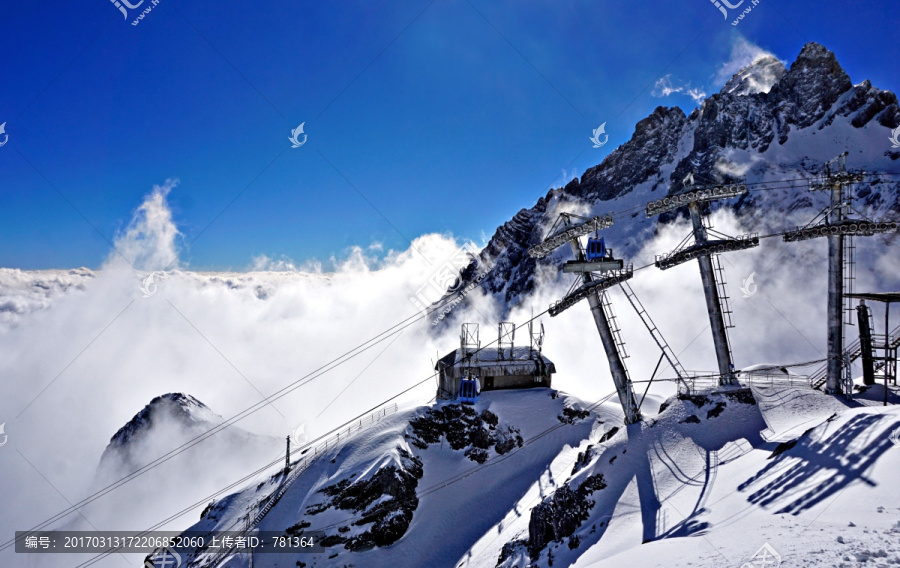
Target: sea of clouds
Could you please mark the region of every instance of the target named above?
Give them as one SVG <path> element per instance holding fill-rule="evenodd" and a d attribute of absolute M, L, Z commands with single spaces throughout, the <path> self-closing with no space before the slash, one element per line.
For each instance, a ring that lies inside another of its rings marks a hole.
<path fill-rule="evenodd" d="M 402 252 L 356 247 L 343 257 L 299 265 L 289 259 L 249 258 L 247 272 L 193 272 L 179 256 L 180 234 L 166 202 L 174 182 L 151 190 L 99 268 L 45 271 L 0 270 L 0 376 L 4 377 L 0 413 L 9 440 L 0 450 L 0 539 L 3 543 L 97 490 L 97 465 L 110 437 L 154 397 L 167 392 L 187 392 L 227 419 L 419 312 L 410 298 L 465 244 L 448 235 L 423 235 Z M 431 326 L 429 318 L 385 336 L 382 341 L 239 422 L 235 427 L 253 434 L 245 439 L 266 447 L 257 453 L 224 434 L 116 491 L 56 525 L 105 530 L 141 530 L 265 463 L 264 454 L 277 458 L 283 438 L 302 424 L 311 439 L 421 382 L 397 400 L 406 405 L 426 403 L 435 396 L 434 360 L 458 346 L 459 322 L 480 322 L 482 345 L 494 340 L 504 306 L 475 290 L 448 315 L 447 325 Z M 825 357 L 825 242 L 820 239 L 789 246 L 772 237 L 756 249 L 723 257 L 737 327 L 730 331 L 737 365 L 801 362 Z M 697 265 L 691 262 L 663 272 L 651 267 L 638 271 L 631 285 L 685 366 L 692 371 L 716 369 Z M 603 350 L 587 308 L 579 305 L 554 318 L 541 317 L 547 333 L 543 351 L 558 367 L 553 386 L 593 401 L 613 391 Z M 626 361 L 634 381 L 646 381 L 655 369 L 660 352 L 620 291 L 610 293 L 630 356 Z M 856 288 L 860 290 L 897 289 L 900 271 L 881 237 L 860 243 Z M 569 288 L 570 278 L 543 272 L 534 294 L 505 317 L 519 324 L 542 312 Z M 636 267 L 651 263 L 656 253 L 673 249 L 689 230 L 685 221 L 662 227 L 633 260 Z M 15 555 L 8 549 L 0 553 L 2 566 L 50 566 L 50 557 Z M 721 210 L 712 219 L 718 230 L 732 235 L 747 231 L 732 214 Z M 169 433 L 146 451 L 148 462 L 181 442 Z M 658 398 L 674 393 L 674 382 L 659 382 L 649 391 Z M 135 557 L 112 556 L 98 566 L 136 565 Z M 200 509 L 170 523 L 170 529 L 182 529 L 195 521 Z M 753 274 L 753 294 L 745 298 L 739 287 Z M 664 362 L 656 376 L 670 380 L 674 373 Z M 518 328 L 516 344 L 528 343 L 526 328 Z M 52 558 L 60 565 L 74 566 L 72 559 Z M 646 383 L 637 382 L 639 396 Z"/>

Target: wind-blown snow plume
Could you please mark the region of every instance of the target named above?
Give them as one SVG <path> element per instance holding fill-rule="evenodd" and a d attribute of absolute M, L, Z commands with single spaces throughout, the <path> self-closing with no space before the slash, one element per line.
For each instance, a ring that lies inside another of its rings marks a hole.
<path fill-rule="evenodd" d="M 723 85 L 734 76 L 749 66 L 762 61 L 768 62 L 772 61 L 772 65 L 754 66 L 755 73 L 747 78 L 747 89 L 741 94 L 749 94 L 769 91 L 778 80 L 783 72 L 783 64 L 771 53 L 752 43 L 742 36 L 738 35 L 733 41 L 729 60 L 721 65 L 715 76 L 715 85 Z"/>

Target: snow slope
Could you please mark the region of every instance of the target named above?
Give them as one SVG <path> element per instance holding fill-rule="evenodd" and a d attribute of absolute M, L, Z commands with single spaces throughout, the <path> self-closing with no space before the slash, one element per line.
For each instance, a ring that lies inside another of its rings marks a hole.
<path fill-rule="evenodd" d="M 900 428 L 900 407 L 878 407 L 878 388 L 850 403 L 805 386 L 776 386 L 703 393 L 664 401 L 658 416 L 627 428 L 621 425 L 621 412 L 612 402 L 594 406 L 548 389 L 487 392 L 468 414 L 456 404 L 444 403 L 398 412 L 324 453 L 302 473 L 256 529 L 263 531 L 325 535 L 325 554 L 256 554 L 252 562 L 255 567 L 540 566 L 738 566 L 750 561 L 765 544 L 789 566 L 850 566 L 868 558 L 886 565 L 900 563 L 900 503 L 893 483 L 900 460 L 900 447 L 891 441 L 891 433 Z M 234 530 L 280 485 L 280 473 L 217 502 L 191 530 Z M 513 440 L 504 451 L 489 447 L 480 464 L 473 432 L 512 433 L 498 440 Z M 388 542 L 372 545 L 379 510 L 390 511 Z M 250 557 L 238 553 L 226 560 L 230 568 L 249 567 Z M 207 566 L 210 556 L 185 552 L 191 566 Z M 434 416 L 471 416 L 461 422 L 434 420 Z"/>
<path fill-rule="evenodd" d="M 534 522 L 527 532 L 509 531 L 515 554 L 503 566 L 550 566 L 590 566 L 738 566 L 751 561 L 758 550 L 768 543 L 788 566 L 834 566 L 875 555 L 887 562 L 900 562 L 900 509 L 892 473 L 900 463 L 900 449 L 890 441 L 890 433 L 900 427 L 900 408 L 850 404 L 805 388 L 792 387 L 785 389 L 758 389 L 754 399 L 742 401 L 716 395 L 701 399 L 674 401 L 656 420 L 614 437 L 591 464 L 567 482 L 574 488 L 591 476 L 604 475 L 607 487 L 592 494 L 596 504 L 577 530 L 542 549 L 538 558 L 527 558 L 526 545 L 534 540 Z M 765 424 L 781 424 L 776 431 L 764 429 Z M 786 442 L 765 441 L 763 433 Z M 805 426 L 794 438 L 785 434 Z M 724 402 L 721 413 L 714 412 Z"/>
<path fill-rule="evenodd" d="M 529 390 L 485 392 L 474 409 L 473 416 L 488 412 L 497 417 L 494 429 L 488 421 L 471 431 L 500 432 L 500 438 L 511 440 L 508 448 L 488 449 L 482 464 L 472 441 L 463 439 L 461 449 L 454 450 L 447 436 L 423 445 L 412 424 L 427 416 L 431 407 L 417 407 L 389 417 L 340 446 L 328 451 L 304 471 L 258 527 L 260 531 L 284 531 L 299 524 L 307 532 L 324 530 L 327 535 L 353 537 L 370 528 L 371 524 L 353 525 L 364 516 L 359 509 L 321 506 L 329 501 L 323 491 L 345 480 L 358 487 L 377 477 L 384 468 L 409 469 L 412 461 L 419 461 L 419 478 L 406 477 L 417 497 L 411 521 L 399 540 L 393 545 L 352 551 L 342 542 L 329 547 L 328 555 L 298 555 L 297 559 L 311 566 L 342 566 L 348 563 L 370 567 L 413 566 L 448 566 L 470 555 L 470 545 L 511 513 L 527 516 L 528 508 L 515 505 L 527 494 L 533 501 L 552 492 L 570 471 L 581 446 L 592 433 L 602 432 L 621 421 L 621 412 L 611 404 L 578 413 L 586 406 L 580 401 L 544 388 Z M 241 518 L 278 485 L 280 478 L 276 476 L 221 501 L 208 515 L 189 530 L 221 530 L 238 525 Z M 267 554 L 254 557 L 254 567 L 294 565 L 295 559 L 287 555 Z M 390 488 L 382 497 L 383 486 L 367 489 L 373 502 L 398 501 L 395 495 L 409 493 Z M 238 555 L 227 564 L 235 567 L 248 565 L 249 559 Z M 459 408 L 458 404 L 436 404 L 435 410 Z M 540 488 L 536 494 L 531 493 L 533 484 Z"/>

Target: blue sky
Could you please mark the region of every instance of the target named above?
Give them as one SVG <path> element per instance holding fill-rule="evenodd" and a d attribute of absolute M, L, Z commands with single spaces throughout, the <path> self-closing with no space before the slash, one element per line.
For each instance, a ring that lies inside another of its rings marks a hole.
<path fill-rule="evenodd" d="M 0 8 L 0 116 L 10 140 L 0 150 L 0 266 L 24 268 L 97 267 L 108 254 L 109 245 L 153 186 L 175 177 L 181 184 L 168 196 L 175 219 L 190 246 L 183 258 L 195 269 L 243 269 L 259 254 L 302 260 L 344 255 L 352 245 L 405 249 L 409 239 L 435 231 L 477 241 L 563 180 L 562 172 L 579 175 L 631 136 L 634 124 L 659 105 L 679 106 L 688 113 L 696 104 L 689 96 L 653 97 L 653 84 L 662 74 L 710 93 L 718 89 L 716 75 L 742 39 L 791 62 L 806 41 L 819 41 L 834 52 L 855 83 L 869 78 L 877 87 L 898 91 L 900 8 L 896 3 L 762 2 L 735 28 L 708 0 L 675 2 L 396 0 L 385 2 L 238 1 L 198 2 L 163 0 L 136 26 L 129 24 L 152 0 L 147 0 L 126 19 L 110 1 L 5 2 Z M 593 149 L 587 137 L 603 121 L 610 139 L 603 148 Z M 306 145 L 290 149 L 289 132 L 305 121 Z"/>

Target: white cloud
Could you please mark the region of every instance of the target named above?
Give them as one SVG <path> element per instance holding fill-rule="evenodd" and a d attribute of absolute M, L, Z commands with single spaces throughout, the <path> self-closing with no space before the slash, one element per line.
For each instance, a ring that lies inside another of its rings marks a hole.
<path fill-rule="evenodd" d="M 175 242 L 180 233 L 174 223 L 167 199 L 168 193 L 178 185 L 178 181 L 169 179 L 162 185 L 155 185 L 152 191 L 135 212 L 131 221 L 125 231 L 117 236 L 114 243 L 116 250 L 111 252 L 106 265 L 120 267 L 128 263 L 140 270 L 152 271 L 178 267 L 178 253 Z"/>
<path fill-rule="evenodd" d="M 282 272 L 296 272 L 298 269 L 293 260 L 283 256 L 277 260 L 271 258 L 264 254 L 253 258 L 250 270 L 257 272 L 263 271 Z"/>
<path fill-rule="evenodd" d="M 188 392 L 222 416 L 230 417 L 310 372 L 419 311 L 408 298 L 460 247 L 453 237 L 429 234 L 416 239 L 409 250 L 382 252 L 378 246 L 351 249 L 346 257 L 330 260 L 335 269 L 325 273 L 320 265 L 298 265 L 286 257 L 257 256 L 251 267 L 262 272 L 202 273 L 171 269 L 156 280 L 157 292 L 146 299 L 141 291 L 142 278 L 114 253 L 99 271 L 0 271 L 0 306 L 8 306 L 0 319 L 0 374 L 3 378 L 0 417 L 10 438 L 0 457 L 0 502 L 4 503 L 0 534 L 33 526 L 69 505 L 15 451 L 20 450 L 72 503 L 84 497 L 93 485 L 95 467 L 111 436 L 154 397 L 167 392 Z M 435 352 L 446 353 L 458 344 L 457 332 L 448 328 L 443 336 L 433 337 L 429 322 L 420 322 L 402 332 L 385 351 L 393 336 L 282 399 L 239 423 L 242 428 L 281 440 L 302 422 L 312 438 L 430 375 Z M 245 473 L 232 469 L 237 465 L 260 467 L 245 460 L 212 464 L 213 457 L 204 449 L 202 467 L 162 469 L 172 474 L 194 472 L 183 479 L 155 475 L 138 478 L 84 512 L 100 530 L 138 529 L 162 519 Z M 115 245 L 145 271 L 165 267 L 174 257 L 177 232 L 165 199 L 174 183 L 154 188 Z M 429 380 L 409 395 L 423 401 L 434 395 L 434 382 Z M 361 372 L 360 377 L 319 420 L 315 417 Z M 173 528 L 195 521 L 200 511 L 194 511 Z M 0 553 L 0 565 L 19 565 L 4 553 Z M 131 501 L 142 503 L 141 507 L 123 506 Z M 462 314 L 466 308 L 458 306 L 452 314 Z"/>
<path fill-rule="evenodd" d="M 693 99 L 695 103 L 699 103 L 706 97 L 706 93 L 701 88 L 692 88 L 689 82 L 682 84 L 675 84 L 670 73 L 657 80 L 650 94 L 655 97 L 667 97 L 673 94 L 682 94 L 688 96 Z"/>

